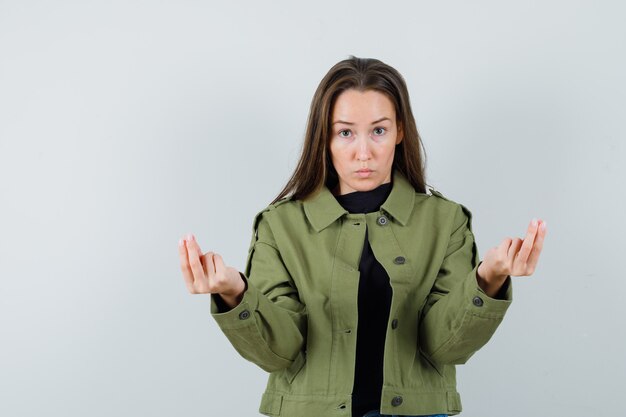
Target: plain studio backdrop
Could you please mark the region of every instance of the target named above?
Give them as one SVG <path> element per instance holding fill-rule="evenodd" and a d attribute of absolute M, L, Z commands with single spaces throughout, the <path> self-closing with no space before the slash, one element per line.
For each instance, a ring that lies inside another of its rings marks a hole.
<path fill-rule="evenodd" d="M 544 218 L 549 233 L 535 275 L 514 278 L 514 302 L 492 340 L 457 371 L 465 416 L 600 416 L 621 412 L 626 362 L 623 326 L 626 313 L 624 271 L 626 47 L 625 6 L 619 1 L 409 1 L 211 2 L 189 1 L 40 1 L 0 1 L 0 416 L 254 416 L 268 375 L 236 353 L 209 314 L 209 295 L 190 295 L 185 288 L 177 252 L 178 238 L 192 231 L 204 250 L 220 252 L 227 264 L 243 270 L 252 231 L 252 217 L 276 196 L 294 169 L 300 153 L 308 110 L 316 86 L 331 66 L 350 55 L 379 58 L 404 75 L 427 156 L 427 181 L 448 197 L 470 208 L 480 255 L 509 235 L 523 237 L 531 217 Z"/>

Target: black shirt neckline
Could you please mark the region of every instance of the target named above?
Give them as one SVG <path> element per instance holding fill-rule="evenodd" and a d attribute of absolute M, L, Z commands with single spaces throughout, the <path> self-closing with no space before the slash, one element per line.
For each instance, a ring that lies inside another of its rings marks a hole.
<path fill-rule="evenodd" d="M 368 213 L 378 211 L 387 198 L 392 188 L 392 181 L 381 184 L 377 187 L 371 190 L 365 191 L 355 191 L 341 195 L 336 195 L 335 198 L 344 209 L 351 213 Z"/>

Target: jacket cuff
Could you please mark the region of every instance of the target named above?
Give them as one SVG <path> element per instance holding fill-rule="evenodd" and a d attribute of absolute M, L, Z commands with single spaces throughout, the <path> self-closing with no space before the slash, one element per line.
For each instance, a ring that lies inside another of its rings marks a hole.
<path fill-rule="evenodd" d="M 246 284 L 246 289 L 239 304 L 228 311 L 224 311 L 221 307 L 224 303 L 220 301 L 216 301 L 219 295 L 215 294 L 211 294 L 210 301 L 210 312 L 213 317 L 221 329 L 237 329 L 256 325 L 253 315 L 258 306 L 259 290 L 250 283 L 245 275 L 240 272 L 242 278 Z"/>
<path fill-rule="evenodd" d="M 483 317 L 496 318 L 503 318 L 512 301 L 512 283 L 510 275 L 507 277 L 496 297 L 491 297 L 485 293 L 483 289 L 479 286 L 477 278 L 477 271 L 482 261 L 480 261 L 467 276 L 465 292 L 465 299 L 468 304 L 468 309 L 472 314 Z"/>

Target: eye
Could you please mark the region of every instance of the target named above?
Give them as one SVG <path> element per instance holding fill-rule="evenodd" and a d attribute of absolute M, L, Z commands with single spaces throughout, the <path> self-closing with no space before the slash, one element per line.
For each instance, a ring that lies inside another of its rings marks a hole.
<path fill-rule="evenodd" d="M 386 133 L 386 129 L 381 127 L 378 127 L 374 129 L 375 134 L 378 135 L 382 135 L 385 131 Z M 378 130 L 381 133 L 377 133 Z"/>
<path fill-rule="evenodd" d="M 339 132 L 339 136 L 345 138 L 350 137 L 347 135 L 342 134 L 344 133 L 348 133 L 351 131 L 346 129 L 345 129 L 340 131 Z"/>

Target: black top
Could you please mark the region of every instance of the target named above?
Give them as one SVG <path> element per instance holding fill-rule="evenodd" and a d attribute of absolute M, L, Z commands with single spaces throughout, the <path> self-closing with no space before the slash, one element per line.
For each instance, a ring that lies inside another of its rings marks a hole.
<path fill-rule="evenodd" d="M 354 386 L 352 394 L 352 417 L 361 417 L 368 411 L 375 409 L 380 410 L 380 401 L 383 379 L 383 362 L 384 348 L 392 291 L 387 272 L 376 259 L 370 246 L 366 228 L 365 241 L 359 267 L 360 275 L 358 293 L 358 320 Z M 392 182 L 387 182 L 370 191 L 357 191 L 334 197 L 342 206 L 351 213 L 366 213 L 378 211 L 387 198 L 392 188 Z"/>

